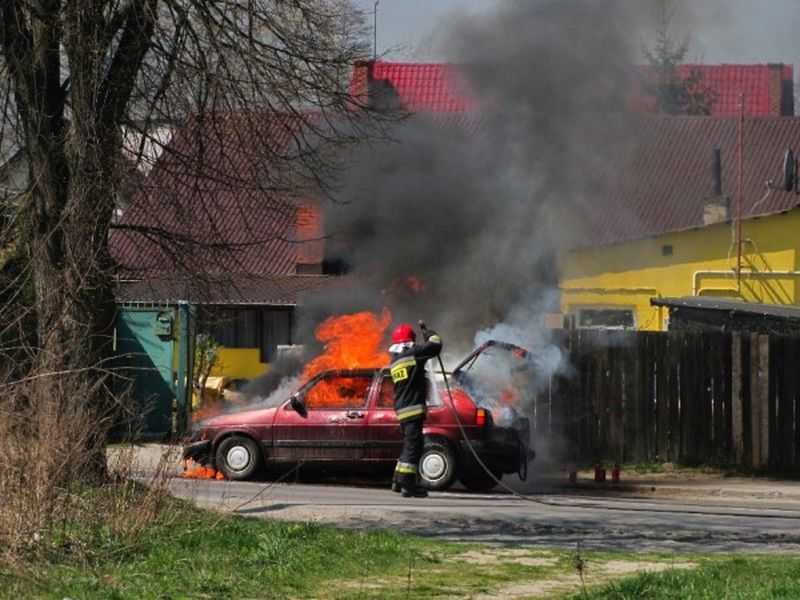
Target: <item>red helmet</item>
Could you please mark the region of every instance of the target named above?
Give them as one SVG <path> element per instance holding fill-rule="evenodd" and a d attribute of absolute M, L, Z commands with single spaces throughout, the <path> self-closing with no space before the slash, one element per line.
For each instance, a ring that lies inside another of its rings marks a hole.
<path fill-rule="evenodd" d="M 403 323 L 396 327 L 392 333 L 391 340 L 393 345 L 394 344 L 409 342 L 415 342 L 416 338 L 416 334 L 413 328 L 409 324 Z"/>

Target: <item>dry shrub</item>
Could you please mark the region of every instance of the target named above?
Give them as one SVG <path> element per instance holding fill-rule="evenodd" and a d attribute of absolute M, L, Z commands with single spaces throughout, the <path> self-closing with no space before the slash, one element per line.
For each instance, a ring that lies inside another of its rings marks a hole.
<path fill-rule="evenodd" d="M 101 495 L 108 503 L 104 510 L 105 524 L 112 537 L 126 544 L 134 544 L 138 534 L 148 527 L 156 517 L 163 515 L 164 501 L 169 494 L 168 484 L 173 475 L 170 467 L 178 461 L 180 450 L 175 446 L 158 446 L 153 448 L 150 456 L 152 463 L 144 465 L 137 461 L 141 455 L 140 450 L 131 443 L 117 449 L 109 459 L 112 493 Z"/>
<path fill-rule="evenodd" d="M 137 534 L 156 517 L 167 489 L 168 474 L 166 466 L 170 458 L 166 453 L 155 467 L 155 476 L 137 479 L 133 451 L 117 453 L 112 468 L 105 469 L 106 436 L 112 422 L 110 410 L 97 410 L 84 399 L 97 396 L 91 393 L 94 382 L 80 374 L 32 376 L 17 382 L 0 380 L 0 452 L 4 458 L 0 473 L 0 562 L 24 567 L 51 553 L 84 551 L 99 539 L 110 539 L 124 543 L 133 543 Z"/>

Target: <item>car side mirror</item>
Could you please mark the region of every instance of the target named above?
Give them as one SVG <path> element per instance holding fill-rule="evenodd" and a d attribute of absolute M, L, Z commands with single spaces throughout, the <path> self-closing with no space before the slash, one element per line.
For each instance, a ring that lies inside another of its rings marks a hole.
<path fill-rule="evenodd" d="M 306 407 L 303 402 L 297 394 L 293 394 L 290 399 L 290 407 L 296 412 L 303 418 L 307 418 L 308 414 Z"/>

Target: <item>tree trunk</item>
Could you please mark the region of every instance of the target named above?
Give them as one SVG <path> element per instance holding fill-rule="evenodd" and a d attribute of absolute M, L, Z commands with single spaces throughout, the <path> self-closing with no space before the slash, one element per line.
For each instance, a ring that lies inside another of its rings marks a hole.
<path fill-rule="evenodd" d="M 62 174 L 32 174 L 40 183 L 32 190 L 38 206 L 65 206 L 59 219 L 52 218 L 49 211 L 39 211 L 30 222 L 30 256 L 36 295 L 38 345 L 35 372 L 39 376 L 63 378 L 77 395 L 82 393 L 93 434 L 86 439 L 88 457 L 83 475 L 94 480 L 105 476 L 105 441 L 114 402 L 107 383 L 115 307 L 110 277 L 110 263 L 106 235 L 113 208 L 113 184 L 105 158 L 90 161 L 82 156 L 79 165 L 71 153 L 62 163 L 68 165 Z M 94 152 L 95 156 L 115 156 L 113 149 L 106 148 L 106 152 Z M 52 398 L 69 406 L 74 398 Z M 63 161 L 53 161 L 54 167 Z"/>

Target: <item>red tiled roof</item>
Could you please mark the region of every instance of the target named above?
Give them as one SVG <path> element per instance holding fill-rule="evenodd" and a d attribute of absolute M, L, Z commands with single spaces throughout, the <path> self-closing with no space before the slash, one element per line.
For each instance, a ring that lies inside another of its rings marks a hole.
<path fill-rule="evenodd" d="M 282 172 L 280 166 L 300 151 L 295 141 L 299 119 L 266 114 L 256 117 L 232 114 L 214 118 L 190 119 L 177 131 L 148 176 L 130 202 L 117 229 L 111 231 L 110 246 L 123 278 L 141 278 L 183 273 L 292 274 L 296 269 L 299 248 L 303 247 L 305 258 L 321 256 L 321 252 L 297 243 L 297 210 L 306 200 L 290 198 L 288 191 L 296 187 L 296 175 Z"/>
<path fill-rule="evenodd" d="M 355 97 L 366 83 L 370 67 L 372 81 L 388 85 L 404 108 L 411 112 L 473 112 L 483 109 L 483 103 L 474 96 L 467 81 L 457 65 L 438 63 L 400 63 L 376 61 L 357 64 L 353 72 L 351 90 Z M 712 116 L 735 116 L 739 113 L 740 94 L 745 94 L 745 107 L 747 116 L 792 116 L 794 112 L 793 99 L 793 66 L 781 64 L 759 64 L 751 65 L 723 64 L 719 65 L 680 65 L 679 74 L 686 78 L 695 68 L 701 72 L 703 84 L 718 94 L 711 112 Z M 653 99 L 638 88 L 632 92 L 631 108 L 638 112 L 653 112 Z M 647 67 L 642 67 L 642 74 L 646 77 Z"/>
<path fill-rule="evenodd" d="M 710 65 L 687 65 L 679 65 L 678 73 L 683 78 L 689 76 L 694 69 L 698 70 L 702 77 L 702 84 L 716 93 L 717 97 L 711 109 L 711 116 L 735 116 L 739 114 L 740 94 L 744 94 L 745 106 L 745 114 L 749 116 L 794 116 L 793 98 L 794 90 L 792 65 L 779 64 L 764 64 L 746 65 L 732 64 Z M 639 112 L 654 112 L 653 99 L 640 88 L 633 91 L 630 108 Z M 648 75 L 648 67 L 641 67 L 642 75 L 645 79 Z"/>
<path fill-rule="evenodd" d="M 367 77 L 363 72 L 370 68 L 372 80 L 387 86 L 406 110 L 413 112 L 440 112 L 457 113 L 474 111 L 480 108 L 479 103 L 469 90 L 468 82 L 461 75 L 457 66 L 439 63 L 401 63 L 377 61 L 371 63 L 360 63 L 355 66 L 351 86 L 354 96 L 359 94 L 359 87 L 366 83 Z"/>
<path fill-rule="evenodd" d="M 607 171 L 598 178 L 595 194 L 586 213 L 592 225 L 587 243 L 606 243 L 702 226 L 704 202 L 713 195 L 712 176 L 712 157 L 715 149 L 721 150 L 723 196 L 735 198 L 737 161 L 737 119 L 722 117 L 643 117 L 625 122 L 613 146 L 608 149 Z M 798 206 L 798 195 L 781 190 L 783 157 L 788 148 L 800 151 L 800 117 L 772 117 L 745 119 L 742 215 L 747 218 L 786 211 Z M 779 188 L 769 190 L 764 183 L 772 179 Z"/>

